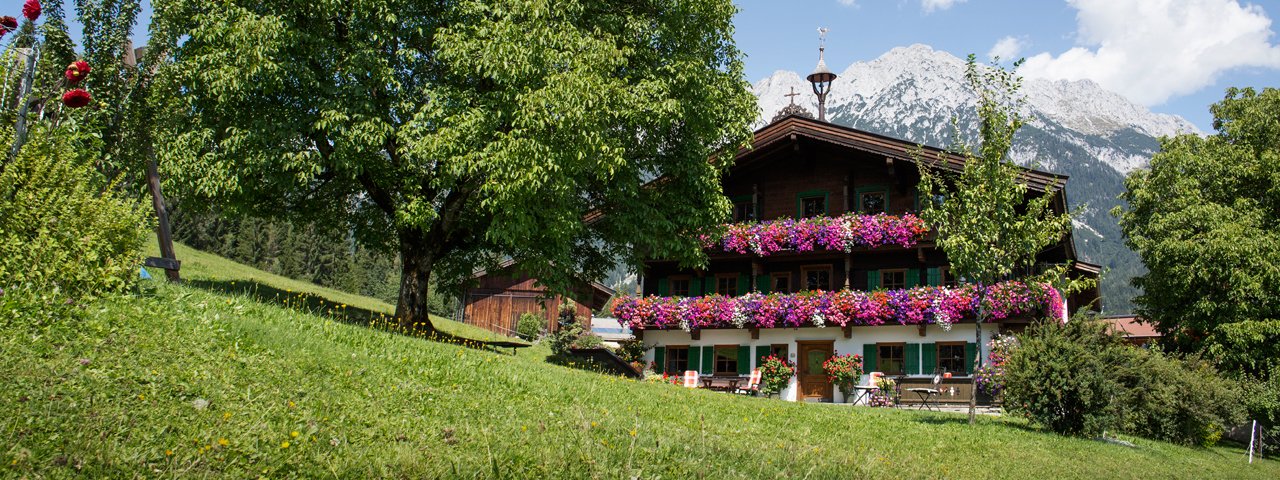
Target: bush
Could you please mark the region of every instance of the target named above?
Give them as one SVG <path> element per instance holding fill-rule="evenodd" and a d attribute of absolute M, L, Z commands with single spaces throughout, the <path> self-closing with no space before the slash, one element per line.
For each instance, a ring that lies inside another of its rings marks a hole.
<path fill-rule="evenodd" d="M 796 370 L 794 365 L 785 359 L 772 355 L 763 358 L 760 366 L 761 374 L 761 391 L 767 394 L 778 393 L 785 389 L 794 375 Z"/>
<path fill-rule="evenodd" d="M 603 346 L 603 339 L 599 335 L 593 334 L 580 334 L 576 341 L 573 342 L 572 347 L 575 348 L 595 348 Z"/>
<path fill-rule="evenodd" d="M 650 347 L 640 340 L 625 341 L 620 343 L 616 353 L 623 360 L 629 362 L 643 362 L 644 357 Z"/>
<path fill-rule="evenodd" d="M 1020 347 L 1011 353 L 1005 362 L 1005 406 L 1012 412 L 1023 416 L 1055 432 L 1066 435 L 1094 436 L 1100 434 L 1115 423 L 1115 412 L 1112 402 L 1119 392 L 1119 384 L 1110 376 L 1121 341 L 1119 337 L 1109 333 L 1102 322 L 1077 316 L 1064 325 L 1046 322 L 1031 326 L 1020 340 Z"/>
<path fill-rule="evenodd" d="M 1176 443 L 1206 445 L 1216 442 L 1226 427 L 1243 420 L 1243 400 L 1235 383 L 1219 376 L 1211 366 L 1197 359 L 1181 360 L 1160 353 L 1127 345 L 1102 322 L 1094 317 L 1078 315 L 1065 325 L 1047 322 L 1033 326 L 1019 340 L 1021 346 L 1010 353 L 1005 365 L 1005 407 L 1061 435 L 1095 436 L 1113 430 Z"/>
<path fill-rule="evenodd" d="M 0 178 L 0 277 L 4 290 L 26 289 L 52 302 L 81 302 L 105 293 L 123 291 L 137 278 L 149 219 L 140 201 L 126 199 L 92 166 L 92 159 L 80 158 L 71 142 L 57 139 L 58 132 L 36 130 L 17 156 L 4 166 Z"/>
<path fill-rule="evenodd" d="M 538 315 L 526 312 L 519 317 L 516 328 L 517 335 L 524 340 L 531 341 L 539 337 L 546 326 L 546 322 L 544 318 Z"/>
<path fill-rule="evenodd" d="M 568 322 L 562 321 L 558 330 L 550 335 L 549 348 L 555 356 L 563 357 L 568 355 L 569 349 L 574 347 L 578 340 L 582 335 L 583 329 L 581 323 L 576 321 Z"/>

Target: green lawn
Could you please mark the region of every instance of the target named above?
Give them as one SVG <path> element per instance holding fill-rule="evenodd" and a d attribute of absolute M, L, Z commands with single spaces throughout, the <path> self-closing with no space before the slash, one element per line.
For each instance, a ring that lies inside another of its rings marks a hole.
<path fill-rule="evenodd" d="M 180 243 L 175 243 L 175 253 L 180 261 L 182 278 L 194 286 L 224 293 L 252 295 L 264 301 L 286 304 L 319 314 L 344 316 L 356 322 L 383 321 L 394 312 L 395 306 L 379 299 L 346 292 L 270 273 L 212 254 L 192 248 Z M 440 331 L 464 338 L 480 341 L 511 341 L 525 343 L 518 339 L 491 332 L 487 330 L 433 315 L 432 323 Z M 159 256 L 158 247 L 154 244 L 148 244 L 147 256 Z M 163 270 L 150 268 L 149 272 L 156 279 L 164 278 Z"/>
<path fill-rule="evenodd" d="M 1240 448 L 1188 448 L 1134 438 L 1138 449 L 1043 433 L 1015 419 L 985 418 L 973 428 L 959 415 L 790 403 L 624 380 L 546 363 L 538 352 L 524 351 L 516 356 L 391 334 L 196 287 L 159 285 L 148 295 L 104 300 L 86 307 L 83 317 L 50 327 L 31 327 L 0 318 L 0 439 L 0 472 L 9 477 L 225 477 L 589 478 L 804 478 L 1280 478 L 1280 463 L 1264 460 L 1248 465 Z"/>

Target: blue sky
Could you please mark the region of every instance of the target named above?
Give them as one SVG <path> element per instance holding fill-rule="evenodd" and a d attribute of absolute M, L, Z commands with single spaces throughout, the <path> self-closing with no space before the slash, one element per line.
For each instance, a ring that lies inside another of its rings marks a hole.
<path fill-rule="evenodd" d="M 1280 87 L 1280 36 L 1274 20 L 1280 19 L 1280 2 L 1251 3 L 1234 0 L 735 0 L 741 11 L 735 22 L 737 44 L 746 54 L 746 80 L 754 82 L 780 69 L 808 73 L 816 63 L 817 26 L 829 27 L 827 62 L 838 73 L 853 62 L 873 60 L 894 47 L 922 43 L 962 58 L 972 52 L 984 60 L 999 42 L 1007 58 L 1029 57 L 1022 74 L 1031 77 L 1079 79 L 1088 78 L 1157 112 L 1181 115 L 1207 132 L 1212 131 L 1208 106 L 1221 99 L 1227 86 Z M 151 1 L 143 0 L 143 10 L 134 38 L 145 38 Z M 14 10 L 20 8 L 22 0 L 0 0 Z M 73 2 L 65 0 L 69 11 Z"/>
<path fill-rule="evenodd" d="M 787 2 L 771 0 L 735 0 L 741 11 L 735 22 L 737 44 L 746 54 L 746 77 L 752 83 L 779 70 L 790 70 L 805 74 L 815 66 L 818 26 L 829 27 L 826 59 L 833 71 L 839 72 L 853 62 L 873 60 L 894 47 L 922 43 L 962 58 L 972 52 L 984 61 L 997 43 L 1004 39 L 1005 51 L 1030 60 L 1021 72 L 1028 77 L 1091 79 L 1157 112 L 1181 115 L 1206 132 L 1212 131 L 1208 106 L 1221 99 L 1227 86 L 1280 87 L 1280 35 L 1274 21 L 1280 18 L 1280 1 L 1252 4 L 1235 0 L 807 0 Z"/>

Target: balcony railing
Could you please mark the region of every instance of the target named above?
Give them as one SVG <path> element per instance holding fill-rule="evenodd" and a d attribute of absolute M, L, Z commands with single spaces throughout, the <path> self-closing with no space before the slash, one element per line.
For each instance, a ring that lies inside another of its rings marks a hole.
<path fill-rule="evenodd" d="M 816 217 L 797 219 L 787 218 L 769 221 L 729 224 L 723 226 L 718 233 L 701 235 L 700 239 L 705 249 L 764 256 L 783 251 L 804 251 L 825 250 L 849 252 L 858 247 L 877 247 L 891 245 L 912 247 L 930 232 L 922 219 L 910 213 L 899 216 L 882 214 L 868 215 L 851 213 L 838 217 Z"/>
<path fill-rule="evenodd" d="M 958 321 L 976 319 L 980 300 L 990 322 L 1023 315 L 1042 314 L 1048 318 L 1061 319 L 1065 308 L 1060 292 L 1046 284 L 1031 284 L 1019 281 L 1009 281 L 982 287 L 970 284 L 954 287 L 917 287 L 906 289 L 866 292 L 850 290 L 830 291 L 812 291 L 790 294 L 767 294 L 753 293 L 737 297 L 715 295 L 692 297 L 623 297 L 614 304 L 613 315 L 634 330 L 657 329 L 682 329 L 687 331 L 716 328 L 778 328 L 883 325 L 887 324 L 910 325 L 937 324 L 947 328 Z"/>

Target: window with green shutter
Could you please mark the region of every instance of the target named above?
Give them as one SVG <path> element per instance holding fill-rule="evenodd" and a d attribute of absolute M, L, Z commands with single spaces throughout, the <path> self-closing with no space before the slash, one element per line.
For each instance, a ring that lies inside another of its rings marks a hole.
<path fill-rule="evenodd" d="M 905 287 L 910 288 L 919 285 L 920 278 L 919 277 L 919 269 L 907 269 L 905 273 Z"/>
<path fill-rule="evenodd" d="M 921 374 L 932 375 L 936 371 L 940 372 L 938 361 L 938 353 L 937 344 L 933 343 L 924 343 L 921 348 L 922 358 L 921 364 L 922 368 Z"/>
<path fill-rule="evenodd" d="M 766 274 L 762 274 L 756 277 L 756 284 L 757 288 L 760 293 L 766 294 L 770 293 L 771 285 L 771 277 Z"/>
<path fill-rule="evenodd" d="M 763 359 L 770 354 L 770 347 L 766 345 L 760 345 L 755 347 L 756 352 L 754 368 L 760 368 L 763 363 Z"/>
<path fill-rule="evenodd" d="M 737 295 L 745 295 L 751 291 L 750 286 L 750 274 L 749 273 L 745 274 L 739 274 L 737 280 Z"/>
<path fill-rule="evenodd" d="M 701 354 L 702 348 L 695 346 L 688 347 L 687 360 L 687 365 L 686 370 L 696 370 L 700 368 Z M 683 371 L 674 373 L 683 374 Z"/>
<path fill-rule="evenodd" d="M 880 288 L 880 284 L 881 276 L 879 270 L 868 270 L 867 273 L 867 291 L 873 291 Z"/>
<path fill-rule="evenodd" d="M 919 355 L 920 351 L 920 344 L 912 343 L 907 343 L 905 350 L 905 373 L 909 375 L 917 375 L 921 373 L 920 359 Z"/>
<path fill-rule="evenodd" d="M 657 296 L 668 296 L 669 286 L 668 288 L 669 283 L 668 279 L 664 278 L 659 278 L 657 284 Z"/>
<path fill-rule="evenodd" d="M 968 370 L 966 360 L 966 344 L 963 342 L 940 342 L 936 344 L 938 368 L 942 371 L 950 372 L 957 375 L 965 375 Z"/>
<path fill-rule="evenodd" d="M 666 367 L 665 347 L 658 346 L 654 348 L 654 362 L 656 366 L 655 370 L 660 374 L 666 371 Z"/>
<path fill-rule="evenodd" d="M 740 375 L 745 375 L 749 374 L 751 370 L 750 353 L 750 346 L 746 345 L 741 345 L 738 347 L 737 366 L 737 373 Z"/>
<path fill-rule="evenodd" d="M 965 370 L 966 374 L 972 374 L 974 371 L 974 362 L 977 355 L 977 344 L 973 343 L 965 343 Z"/>
<path fill-rule="evenodd" d="M 700 373 L 704 375 L 712 375 L 714 372 L 714 354 L 715 346 L 702 346 L 701 365 Z"/>
<path fill-rule="evenodd" d="M 941 269 L 937 267 L 927 268 L 927 285 L 932 286 L 938 286 L 942 285 Z"/>
<path fill-rule="evenodd" d="M 869 373 L 877 370 L 877 344 L 864 344 L 863 358 L 864 364 L 864 371 Z"/>

